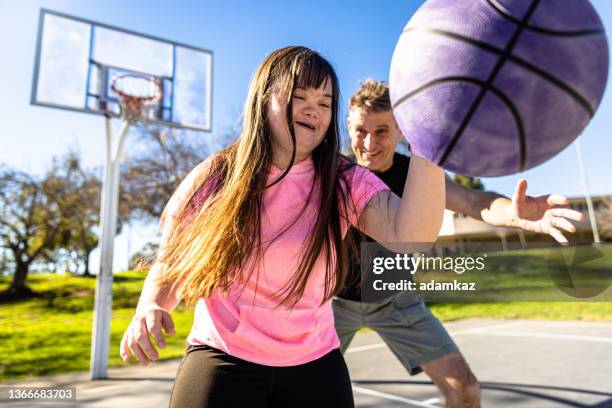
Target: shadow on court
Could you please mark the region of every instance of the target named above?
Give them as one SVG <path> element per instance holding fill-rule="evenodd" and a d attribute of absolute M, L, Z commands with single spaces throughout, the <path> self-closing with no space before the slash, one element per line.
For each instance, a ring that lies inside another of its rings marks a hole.
<path fill-rule="evenodd" d="M 612 323 L 566 322 L 513 320 L 470 319 L 445 325 L 459 346 L 481 383 L 483 407 L 612 407 Z M 443 407 L 444 402 L 434 386 L 423 373 L 409 378 L 403 368 L 374 332 L 368 332 L 356 337 L 346 355 L 355 388 L 355 398 L 358 406 L 413 407 Z"/>

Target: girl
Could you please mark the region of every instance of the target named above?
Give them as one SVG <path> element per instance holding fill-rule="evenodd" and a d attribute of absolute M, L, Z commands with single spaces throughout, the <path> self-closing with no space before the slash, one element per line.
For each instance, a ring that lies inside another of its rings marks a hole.
<path fill-rule="evenodd" d="M 342 287 L 347 270 L 348 249 L 341 243 L 350 223 L 380 242 L 433 242 L 438 237 L 444 206 L 444 176 L 442 170 L 414 153 L 402 200 L 392 193 L 377 177 L 363 168 L 351 164 L 339 153 L 338 106 L 339 96 L 338 81 L 332 66 L 316 52 L 303 47 L 283 47 L 267 56 L 253 77 L 245 107 L 243 128 L 239 139 L 228 148 L 202 162 L 186 177 L 170 200 L 162 216 L 163 234 L 159 255 L 147 277 L 135 315 L 122 340 L 120 350 L 124 362 L 133 354 L 144 365 L 159 358 L 149 336 L 161 347 L 165 346 L 162 332 L 175 333 L 170 313 L 182 299 L 197 303 L 186 354 L 178 370 L 170 405 L 178 407 L 353 407 L 351 385 L 334 327 L 331 299 Z"/>

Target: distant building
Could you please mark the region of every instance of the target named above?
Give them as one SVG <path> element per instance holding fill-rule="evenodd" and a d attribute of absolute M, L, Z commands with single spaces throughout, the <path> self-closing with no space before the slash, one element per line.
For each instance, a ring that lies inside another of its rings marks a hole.
<path fill-rule="evenodd" d="M 515 228 L 494 227 L 465 215 L 446 210 L 437 246 L 443 248 L 456 249 L 463 244 L 471 242 L 498 242 L 501 250 L 505 250 L 511 247 L 526 247 L 528 242 L 553 242 L 552 236 L 530 232 Z M 592 200 L 596 219 L 601 241 L 612 241 L 612 195 L 593 196 Z M 568 233 L 564 235 L 572 242 L 583 243 L 593 243 L 593 233 L 588 214 L 586 199 L 582 197 L 570 198 L 570 207 L 585 214 L 585 220 L 581 222 L 573 222 L 577 230 L 574 234 Z"/>

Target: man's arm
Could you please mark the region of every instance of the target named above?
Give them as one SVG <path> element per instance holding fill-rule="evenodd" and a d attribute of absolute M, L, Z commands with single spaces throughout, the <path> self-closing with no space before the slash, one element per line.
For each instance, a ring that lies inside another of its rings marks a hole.
<path fill-rule="evenodd" d="M 534 197 L 526 195 L 527 180 L 519 180 L 514 193 L 512 199 L 495 193 L 477 191 L 462 186 L 446 176 L 446 208 L 455 212 L 462 213 L 491 225 L 497 226 L 521 228 L 528 231 L 547 234 L 551 235 L 554 239 L 563 244 L 568 242 L 560 229 L 573 233 L 576 229 L 570 220 L 575 221 L 582 221 L 584 217 L 580 212 L 564 207 L 568 205 L 569 201 L 566 197 L 554 194 Z"/>
<path fill-rule="evenodd" d="M 485 192 L 471 189 L 459 184 L 446 175 L 445 183 L 446 189 L 446 208 L 457 213 L 461 213 L 494 226 L 508 226 L 515 227 L 513 218 L 510 212 L 511 203 L 510 199 L 500 194 L 492 192 Z"/>

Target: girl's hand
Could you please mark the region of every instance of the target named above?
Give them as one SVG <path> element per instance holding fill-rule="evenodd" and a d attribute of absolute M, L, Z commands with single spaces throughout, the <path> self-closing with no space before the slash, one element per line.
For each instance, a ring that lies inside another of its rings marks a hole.
<path fill-rule="evenodd" d="M 172 319 L 170 313 L 155 303 L 151 303 L 138 310 L 132 321 L 125 332 L 120 345 L 120 354 L 123 361 L 127 363 L 132 353 L 140 363 L 145 366 L 149 364 L 149 360 L 154 361 L 159 358 L 157 351 L 151 341 L 150 336 L 154 338 L 157 345 L 161 348 L 165 347 L 164 335 L 162 333 L 162 328 L 169 335 L 175 335 L 174 323 Z"/>

